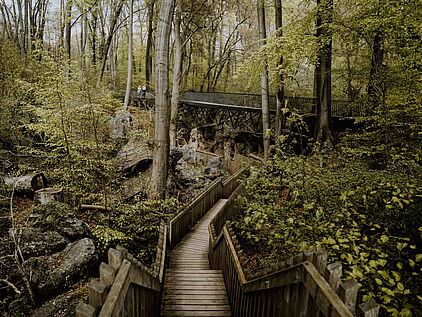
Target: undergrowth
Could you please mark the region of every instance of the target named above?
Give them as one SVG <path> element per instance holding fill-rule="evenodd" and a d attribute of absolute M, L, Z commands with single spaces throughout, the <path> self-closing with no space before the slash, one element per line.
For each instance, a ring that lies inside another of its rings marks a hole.
<path fill-rule="evenodd" d="M 420 292 L 422 288 L 421 270 L 422 256 L 421 252 L 422 218 L 422 167 L 413 161 L 396 160 L 381 170 L 371 168 L 371 162 L 349 153 L 342 152 L 301 157 L 281 158 L 276 155 L 260 169 L 253 171 L 246 183 L 246 196 L 239 199 L 243 213 L 232 222 L 245 250 L 254 261 L 249 261 L 255 265 L 251 269 L 256 271 L 301 252 L 315 248 L 327 248 L 330 262 L 341 261 L 344 272 L 344 279 L 355 278 L 361 285 L 360 292 L 363 301 L 373 298 L 382 306 L 384 314 L 398 316 L 417 316 L 422 314 Z"/>

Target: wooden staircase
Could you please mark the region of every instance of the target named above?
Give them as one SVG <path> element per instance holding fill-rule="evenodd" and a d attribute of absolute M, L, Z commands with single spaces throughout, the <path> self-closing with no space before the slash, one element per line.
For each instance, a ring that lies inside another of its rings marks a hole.
<path fill-rule="evenodd" d="M 163 316 L 231 316 L 231 313 L 224 282 L 222 272 L 217 270 L 211 270 L 208 259 L 208 249 L 209 239 L 208 226 L 210 222 L 227 201 L 226 199 L 220 199 L 170 253 L 170 260 L 169 267 L 166 272 L 162 305 L 161 314 Z"/>

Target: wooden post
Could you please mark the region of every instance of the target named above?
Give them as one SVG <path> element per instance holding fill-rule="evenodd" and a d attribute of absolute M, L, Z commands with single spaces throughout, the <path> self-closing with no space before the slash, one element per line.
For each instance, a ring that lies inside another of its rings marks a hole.
<path fill-rule="evenodd" d="M 105 263 L 101 263 L 99 271 L 100 273 L 100 282 L 106 285 L 107 288 L 110 288 L 113 283 L 115 278 L 116 270 L 109 265 Z"/>
<path fill-rule="evenodd" d="M 95 317 L 96 315 L 96 313 L 95 308 L 85 303 L 81 302 L 80 302 L 76 308 L 75 313 L 75 317 Z"/>
<path fill-rule="evenodd" d="M 115 249 L 111 248 L 110 248 L 108 252 L 108 262 L 111 267 L 117 271 L 120 267 L 122 265 L 123 257 L 121 252 Z"/>
<path fill-rule="evenodd" d="M 338 289 L 340 284 L 340 280 L 342 275 L 342 267 L 341 263 L 337 261 L 328 265 L 327 266 L 325 270 L 325 278 L 335 292 L 338 293 Z"/>
<path fill-rule="evenodd" d="M 107 295 L 107 289 L 106 285 L 102 283 L 97 279 L 96 280 L 95 278 L 90 281 L 88 285 L 88 289 L 89 305 L 93 307 L 97 311 L 99 311 L 103 305 L 106 299 Z"/>
<path fill-rule="evenodd" d="M 339 291 L 339 295 L 340 299 L 344 302 L 351 312 L 354 313 L 356 310 L 356 302 L 358 290 L 358 283 L 354 280 L 349 280 L 340 284 Z M 371 316 L 373 315 L 369 315 L 367 316 Z"/>
<path fill-rule="evenodd" d="M 376 317 L 379 315 L 379 311 L 380 307 L 379 306 L 374 300 L 375 299 L 371 299 L 366 302 L 362 304 L 359 305 L 358 314 L 359 317 Z"/>

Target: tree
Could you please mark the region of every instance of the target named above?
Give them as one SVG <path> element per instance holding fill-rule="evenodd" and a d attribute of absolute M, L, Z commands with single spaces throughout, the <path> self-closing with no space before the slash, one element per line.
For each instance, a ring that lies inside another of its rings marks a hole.
<path fill-rule="evenodd" d="M 332 49 L 332 36 L 331 27 L 333 11 L 333 0 L 317 0 L 317 17 L 316 21 L 317 37 L 318 46 L 316 72 L 317 115 L 317 119 L 315 127 L 315 140 L 321 144 L 325 142 L 330 146 L 332 145 L 332 136 L 330 128 L 331 112 L 331 71 Z"/>
<path fill-rule="evenodd" d="M 156 76 L 155 119 L 154 149 L 153 156 L 152 179 L 152 196 L 156 198 L 164 198 L 166 189 L 169 154 L 169 125 L 170 121 L 169 106 L 169 73 L 169 42 L 173 12 L 174 0 L 162 0 L 157 27 L 156 50 Z"/>
<path fill-rule="evenodd" d="M 269 153 L 270 137 L 269 133 L 270 129 L 269 106 L 269 95 L 268 72 L 268 66 L 266 58 L 264 61 L 264 66 L 261 75 L 261 91 L 262 105 L 261 103 L 262 111 L 263 135 L 264 159 L 267 160 Z M 266 42 L 266 36 L 265 13 L 264 0 L 258 0 L 258 12 L 259 34 L 260 42 L 261 46 L 264 46 Z"/>
<path fill-rule="evenodd" d="M 276 112 L 275 131 L 275 135 L 277 140 L 281 133 L 281 123 L 282 109 L 284 98 L 285 91 L 284 82 L 284 76 L 283 72 L 280 68 L 278 71 L 278 77 L 279 83 L 277 88 L 276 99 Z M 282 7 L 282 0 L 274 0 L 275 8 L 275 16 L 276 34 L 279 38 L 283 36 Z M 281 54 L 278 65 L 279 69 L 283 64 L 283 57 Z"/>
<path fill-rule="evenodd" d="M 110 23 L 109 32 L 103 49 L 102 54 L 101 53 L 102 59 L 100 69 L 97 80 L 97 85 L 98 87 L 103 78 L 106 66 L 108 55 L 112 42 L 115 31 L 120 14 L 125 0 L 118 0 L 118 2 L 112 14 Z"/>
<path fill-rule="evenodd" d="M 128 62 L 127 79 L 127 83 L 125 96 L 124 103 L 124 109 L 127 110 L 129 104 L 132 85 L 133 63 L 133 0 L 129 0 L 129 23 L 128 27 L 129 31 L 128 38 L 129 36 L 128 43 Z"/>
<path fill-rule="evenodd" d="M 146 86 L 151 89 L 152 73 L 152 61 L 153 63 L 152 56 L 152 52 L 151 52 L 153 44 L 154 18 L 154 9 L 156 0 L 149 0 L 148 3 L 148 20 L 147 35 L 147 39 L 145 59 L 145 74 Z"/>
<path fill-rule="evenodd" d="M 183 59 L 183 53 L 181 37 L 180 31 L 181 21 L 181 12 L 182 14 L 181 0 L 176 0 L 176 8 L 174 18 L 174 46 L 175 54 L 174 58 L 173 77 L 173 82 L 171 100 L 170 130 L 170 147 L 174 147 L 177 146 L 177 126 L 178 106 L 180 94 L 180 86 L 182 77 Z"/>

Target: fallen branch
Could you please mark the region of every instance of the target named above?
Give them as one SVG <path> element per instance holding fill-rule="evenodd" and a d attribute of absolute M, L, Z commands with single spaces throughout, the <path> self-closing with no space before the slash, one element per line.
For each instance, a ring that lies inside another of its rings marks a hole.
<path fill-rule="evenodd" d="M 20 295 L 21 293 L 21 291 L 13 284 L 7 280 L 5 279 L 0 279 L 0 282 L 3 282 L 4 283 L 13 289 L 16 293 Z"/>
<path fill-rule="evenodd" d="M 96 210 L 107 211 L 107 208 L 105 206 L 95 205 L 90 205 L 82 204 L 79 206 L 79 210 Z"/>

